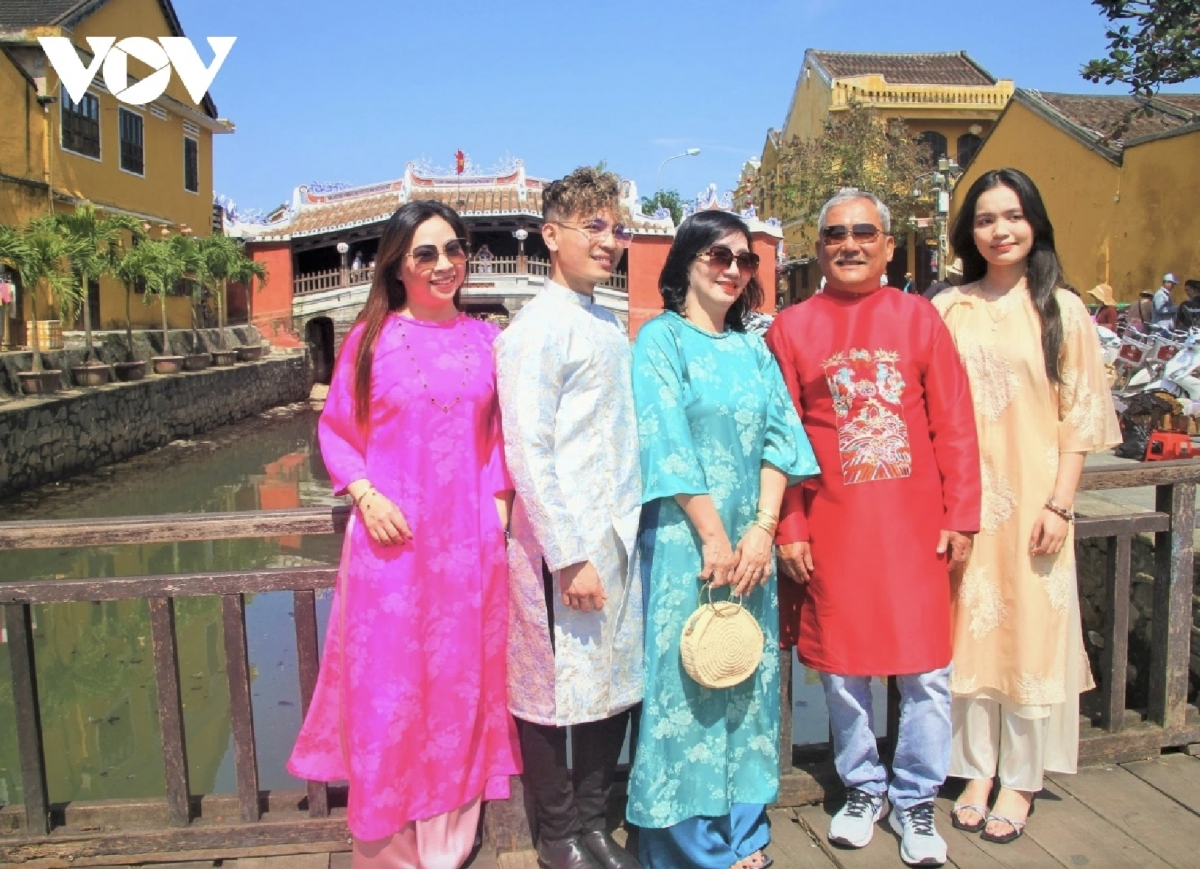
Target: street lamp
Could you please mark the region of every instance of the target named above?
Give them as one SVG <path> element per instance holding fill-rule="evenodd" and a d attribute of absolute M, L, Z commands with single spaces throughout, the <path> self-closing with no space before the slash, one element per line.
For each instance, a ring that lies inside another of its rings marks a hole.
<path fill-rule="evenodd" d="M 524 247 L 524 242 L 528 237 L 530 233 L 522 226 L 515 230 L 512 234 L 518 242 L 518 251 L 517 274 L 526 274 L 526 267 Z"/>
<path fill-rule="evenodd" d="M 949 253 L 948 230 L 948 216 L 950 208 L 951 193 L 956 182 L 962 174 L 962 170 L 953 160 L 944 156 L 938 159 L 936 171 L 925 174 L 931 175 L 935 197 L 934 219 L 937 232 L 937 248 L 938 252 L 937 277 L 938 281 L 944 281 Z"/>
<path fill-rule="evenodd" d="M 690 148 L 685 151 L 667 158 L 662 162 L 658 168 L 656 176 L 656 194 L 661 188 L 661 172 L 666 163 L 677 158 L 698 156 L 701 152 L 701 148 Z"/>

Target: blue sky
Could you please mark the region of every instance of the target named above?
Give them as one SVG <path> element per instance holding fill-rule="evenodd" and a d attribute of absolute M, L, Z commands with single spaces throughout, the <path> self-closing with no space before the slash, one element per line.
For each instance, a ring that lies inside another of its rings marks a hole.
<path fill-rule="evenodd" d="M 756 3 L 667 0 L 608 0 L 596 3 L 532 0 L 518 3 L 272 0 L 173 0 L 186 32 L 207 59 L 206 35 L 239 37 L 210 91 L 222 115 L 237 123 L 236 135 L 216 137 L 215 187 L 244 207 L 270 209 L 286 199 L 295 185 L 316 181 L 362 184 L 400 177 L 408 160 L 423 157 L 447 167 L 460 147 L 486 169 L 507 155 L 523 158 L 530 175 L 553 178 L 600 159 L 650 193 L 661 160 L 692 146 L 703 154 L 670 162 L 662 172 L 662 183 L 691 197 L 712 181 L 724 189 L 734 185 L 743 161 L 760 154 L 767 127 L 781 125 L 806 47 L 853 51 L 966 51 L 995 76 L 1014 79 L 1017 85 L 1051 91 L 1122 92 L 1088 83 L 1077 74 L 1083 62 L 1104 55 L 1106 22 L 1089 0 L 1012 0 L 987 4 L 963 0 L 760 0 Z M 1200 80 L 1175 90 L 1200 91 Z"/>

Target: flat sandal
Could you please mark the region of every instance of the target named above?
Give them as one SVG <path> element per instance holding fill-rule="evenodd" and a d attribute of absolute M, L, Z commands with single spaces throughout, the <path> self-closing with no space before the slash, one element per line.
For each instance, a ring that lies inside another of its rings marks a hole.
<path fill-rule="evenodd" d="M 994 814 L 988 814 L 984 826 L 985 828 L 981 835 L 982 840 L 998 844 L 1006 844 L 1016 840 L 1022 835 L 1026 822 L 1018 822 L 1008 818 Z M 993 835 L 987 832 L 986 825 L 994 820 L 1008 825 L 1012 828 L 1011 832 L 998 836 Z"/>
<path fill-rule="evenodd" d="M 977 833 L 984 829 L 987 822 L 988 810 L 986 806 L 955 803 L 951 812 L 952 826 L 957 829 L 970 833 Z M 974 824 L 968 824 L 960 820 L 959 815 L 960 810 L 973 810 L 980 816 L 980 820 Z"/>

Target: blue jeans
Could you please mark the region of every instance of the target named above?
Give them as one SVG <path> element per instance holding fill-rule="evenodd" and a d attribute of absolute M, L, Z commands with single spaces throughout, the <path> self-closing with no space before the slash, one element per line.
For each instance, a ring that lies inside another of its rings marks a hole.
<path fill-rule="evenodd" d="M 948 681 L 951 670 L 950 666 L 935 671 L 897 677 L 901 698 L 898 742 L 892 765 L 893 778 L 889 787 L 886 768 L 879 758 L 871 713 L 870 677 L 820 674 L 825 693 L 835 749 L 835 766 L 844 785 L 879 797 L 886 792 L 892 804 L 904 809 L 933 800 L 948 774 L 952 734 L 950 713 L 951 703 Z"/>

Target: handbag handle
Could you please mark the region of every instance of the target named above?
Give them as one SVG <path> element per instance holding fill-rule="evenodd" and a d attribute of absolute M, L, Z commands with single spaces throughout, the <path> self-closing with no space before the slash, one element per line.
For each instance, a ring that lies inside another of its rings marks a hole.
<path fill-rule="evenodd" d="M 698 594 L 697 607 L 703 606 L 705 594 L 707 590 L 708 602 L 708 606 L 713 607 L 716 615 L 720 617 L 724 617 L 733 613 L 723 613 L 715 608 L 712 598 L 713 586 L 711 580 L 705 582 L 702 586 Z M 739 609 L 743 609 L 744 596 L 731 592 L 727 601 Z"/>

